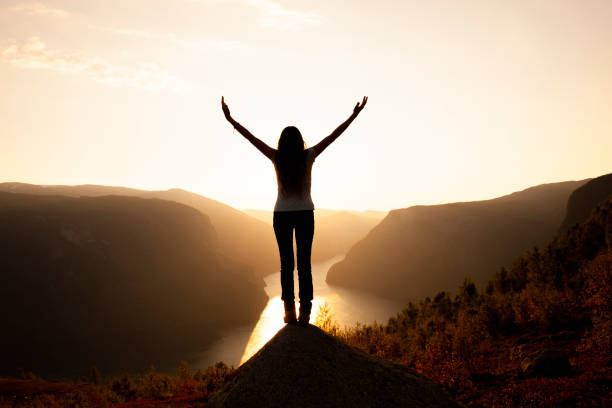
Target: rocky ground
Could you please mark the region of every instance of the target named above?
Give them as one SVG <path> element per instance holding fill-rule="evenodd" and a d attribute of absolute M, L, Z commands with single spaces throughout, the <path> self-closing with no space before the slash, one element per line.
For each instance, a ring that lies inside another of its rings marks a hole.
<path fill-rule="evenodd" d="M 302 327 L 295 325 L 287 325 L 254 356 L 237 370 L 233 379 L 208 402 L 210 407 L 386 407 L 460 407 L 457 403 L 443 393 L 441 389 L 431 381 L 410 368 L 368 355 L 343 343 L 314 326 Z"/>

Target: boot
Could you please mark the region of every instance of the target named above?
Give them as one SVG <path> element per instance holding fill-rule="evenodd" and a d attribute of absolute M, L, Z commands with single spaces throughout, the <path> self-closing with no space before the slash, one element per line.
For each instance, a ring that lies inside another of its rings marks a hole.
<path fill-rule="evenodd" d="M 294 301 L 284 301 L 284 307 L 285 313 L 284 318 L 284 322 L 289 324 L 293 324 L 297 322 L 296 316 L 295 303 Z"/>
<path fill-rule="evenodd" d="M 303 327 L 308 326 L 310 318 L 310 316 L 312 305 L 311 301 L 307 301 L 305 302 L 300 302 L 298 324 Z"/>

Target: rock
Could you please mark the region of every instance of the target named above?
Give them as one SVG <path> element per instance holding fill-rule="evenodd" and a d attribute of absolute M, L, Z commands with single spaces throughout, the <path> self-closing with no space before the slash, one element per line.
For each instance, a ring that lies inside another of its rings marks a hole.
<path fill-rule="evenodd" d="M 521 368 L 524 375 L 528 377 L 559 377 L 571 374 L 572 368 L 567 356 L 563 351 L 548 349 L 544 349 L 532 353 L 521 361 Z"/>
<path fill-rule="evenodd" d="M 336 339 L 314 326 L 303 327 L 288 325 L 282 329 L 257 353 L 236 371 L 232 380 L 210 399 L 208 407 L 352 407 L 461 407 L 458 403 L 443 393 L 439 386 L 411 369 L 364 353 Z"/>

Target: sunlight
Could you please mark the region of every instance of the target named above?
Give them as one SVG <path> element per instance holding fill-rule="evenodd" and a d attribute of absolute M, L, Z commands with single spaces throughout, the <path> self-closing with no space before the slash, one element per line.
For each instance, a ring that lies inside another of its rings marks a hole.
<path fill-rule="evenodd" d="M 283 307 L 283 303 L 279 295 L 270 300 L 261 315 L 259 320 L 250 337 L 240 362 L 241 365 L 252 356 L 276 334 L 285 324 L 283 321 L 284 312 Z"/>
<path fill-rule="evenodd" d="M 281 329 L 286 325 L 283 320 L 284 314 L 284 310 L 283 303 L 280 296 L 276 296 L 270 300 L 262 313 L 258 322 L 250 337 L 240 362 L 241 365 L 250 358 L 259 350 Z M 310 318 L 310 324 L 315 320 L 320 306 L 325 303 L 327 297 L 314 297 L 312 304 L 312 312 Z M 299 303 L 296 303 L 296 307 L 299 308 Z"/>

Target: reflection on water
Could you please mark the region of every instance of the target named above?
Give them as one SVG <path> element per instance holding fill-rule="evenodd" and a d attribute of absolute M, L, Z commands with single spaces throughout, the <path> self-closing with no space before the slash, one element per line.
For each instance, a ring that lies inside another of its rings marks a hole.
<path fill-rule="evenodd" d="M 250 336 L 243 354 L 240 360 L 240 365 L 254 354 L 286 324 L 283 322 L 284 310 L 283 303 L 279 294 L 270 299 L 267 304 Z"/>
<path fill-rule="evenodd" d="M 235 329 L 230 332 L 210 348 L 196 358 L 192 366 L 196 368 L 204 368 L 218 361 L 223 361 L 227 364 L 236 366 L 245 362 L 254 354 L 284 326 L 283 318 L 284 312 L 283 304 L 280 298 L 281 292 L 280 277 L 278 272 L 265 278 L 266 290 L 269 300 L 254 329 L 252 326 Z M 314 263 L 312 267 L 314 295 L 311 319 L 311 324 L 315 319 L 320 305 L 327 303 L 330 307 L 333 317 L 342 326 L 358 323 L 386 322 L 388 318 L 401 310 L 404 305 L 400 302 L 378 297 L 354 290 L 329 285 L 324 281 L 328 270 L 334 263 L 339 262 L 345 256 L 341 255 L 321 263 Z M 298 290 L 296 273 L 295 280 L 295 292 L 297 297 Z"/>

